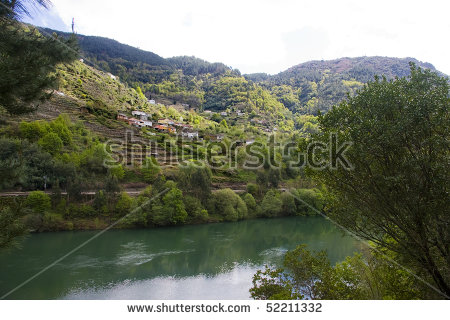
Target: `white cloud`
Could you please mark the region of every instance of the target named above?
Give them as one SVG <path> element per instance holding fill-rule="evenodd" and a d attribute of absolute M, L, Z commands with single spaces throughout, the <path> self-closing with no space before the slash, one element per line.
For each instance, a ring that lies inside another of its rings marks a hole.
<path fill-rule="evenodd" d="M 420 1 L 394 1 L 390 0 L 368 1 L 349 0 L 345 1 L 251 0 L 208 1 L 200 0 L 188 1 L 166 0 L 162 1 L 130 0 L 126 2 L 115 0 L 106 1 L 86 0 L 53 0 L 55 11 L 68 26 L 74 16 L 78 33 L 108 37 L 130 45 L 154 52 L 164 57 L 180 55 L 194 55 L 212 62 L 220 61 L 246 72 L 261 72 L 276 73 L 293 65 L 313 59 L 330 59 L 346 56 L 376 55 L 402 57 L 414 57 L 420 60 L 430 62 L 443 72 L 450 74 L 450 69 L 448 33 L 450 29 L 450 21 L 447 17 L 449 7 L 445 2 L 436 0 Z"/>

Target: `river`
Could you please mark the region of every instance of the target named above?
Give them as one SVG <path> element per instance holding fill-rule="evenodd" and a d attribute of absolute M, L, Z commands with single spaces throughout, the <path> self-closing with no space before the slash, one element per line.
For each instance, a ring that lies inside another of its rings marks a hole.
<path fill-rule="evenodd" d="M 310 249 L 319 250 L 326 249 L 333 263 L 340 261 L 357 250 L 357 243 L 352 238 L 345 236 L 328 221 L 320 217 L 293 217 L 289 218 L 250 220 L 232 223 L 197 225 L 167 228 L 129 230 L 113 230 L 106 232 L 9 295 L 6 299 L 249 299 L 249 291 L 253 274 L 267 264 L 280 266 L 284 253 L 299 244 L 306 243 Z M 0 253 L 0 296 L 4 295 L 99 232 L 97 231 L 80 231 L 32 234 L 21 244 L 21 248 Z"/>

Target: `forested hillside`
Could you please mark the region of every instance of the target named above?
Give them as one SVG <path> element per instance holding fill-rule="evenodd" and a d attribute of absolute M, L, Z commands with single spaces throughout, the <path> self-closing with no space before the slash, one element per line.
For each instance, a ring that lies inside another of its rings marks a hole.
<path fill-rule="evenodd" d="M 327 61 L 311 61 L 297 65 L 275 75 L 260 73 L 241 76 L 241 72 L 222 63 L 210 63 L 199 58 L 184 56 L 165 59 L 154 53 L 141 50 L 107 38 L 77 35 L 81 52 L 94 67 L 110 72 L 132 87 L 141 89 L 148 98 L 169 98 L 174 103 L 178 102 L 202 109 L 216 111 L 225 111 L 230 108 L 256 114 L 271 115 L 266 119 L 281 121 L 293 119 L 299 129 L 306 120 L 298 115 L 318 115 L 318 111 L 325 112 L 334 105 L 345 99 L 348 93 L 352 95 L 366 83 L 373 80 L 376 75 L 383 75 L 388 79 L 409 76 L 409 62 L 414 62 L 417 66 L 435 71 L 434 66 L 429 63 L 424 63 L 412 58 L 369 57 L 343 58 Z M 71 34 L 56 32 L 67 37 Z M 55 30 L 44 29 L 50 34 Z M 293 117 L 291 112 L 297 115 Z"/>
<path fill-rule="evenodd" d="M 262 73 L 245 75 L 246 79 L 251 80 L 270 90 L 291 111 L 303 114 L 315 114 L 319 111 L 326 111 L 346 97 L 347 93 L 353 94 L 366 83 L 374 80 L 374 76 L 384 76 L 388 79 L 408 76 L 410 72 L 409 62 L 413 62 L 418 66 L 435 71 L 434 66 L 429 63 L 424 63 L 412 58 L 401 58 L 379 57 L 370 57 L 344 58 L 326 61 L 311 61 L 294 66 L 287 70 L 273 76 Z"/>
<path fill-rule="evenodd" d="M 140 87 L 147 97 L 161 97 L 171 99 L 175 102 L 185 103 L 205 110 L 224 111 L 228 108 L 233 107 L 245 111 L 258 113 L 258 107 L 262 112 L 277 113 L 282 119 L 291 117 L 283 106 L 295 114 L 308 114 L 317 115 L 318 111 L 325 112 L 345 98 L 347 94 L 353 95 L 363 84 L 373 80 L 376 75 L 383 75 L 388 79 L 409 76 L 409 62 L 413 62 L 418 66 L 436 71 L 432 64 L 421 62 L 413 58 L 367 57 L 345 58 L 326 61 L 311 61 L 297 65 L 275 75 L 269 75 L 264 73 L 246 74 L 242 79 L 240 71 L 220 63 L 211 63 L 195 57 L 182 56 L 165 59 L 154 53 L 138 49 L 107 38 L 77 35 L 81 53 L 96 67 L 120 77 L 122 81 L 135 88 Z M 69 38 L 70 34 L 55 31 Z M 50 34 L 55 30 L 44 29 Z M 304 119 L 295 119 L 297 123 Z"/>

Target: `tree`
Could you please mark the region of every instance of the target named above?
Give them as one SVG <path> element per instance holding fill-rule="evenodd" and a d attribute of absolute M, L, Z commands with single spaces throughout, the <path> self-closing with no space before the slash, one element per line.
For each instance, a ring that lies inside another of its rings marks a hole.
<path fill-rule="evenodd" d="M 154 224 L 163 226 L 170 225 L 183 224 L 186 220 L 188 216 L 183 201 L 183 195 L 181 190 L 176 187 L 175 183 L 169 180 L 166 184 L 166 188 L 170 188 L 170 190 L 165 194 L 160 202 L 155 205 L 152 209 L 152 218 Z"/>
<path fill-rule="evenodd" d="M 316 189 L 297 189 L 291 191 L 294 196 L 294 200 L 296 209 L 296 214 L 301 215 L 316 215 L 317 211 L 322 212 L 324 205 L 324 201 L 322 193 Z"/>
<path fill-rule="evenodd" d="M 124 216 L 128 214 L 129 213 L 133 203 L 133 199 L 125 192 L 121 192 L 120 196 L 117 201 L 115 205 L 115 212 L 120 216 Z"/>
<path fill-rule="evenodd" d="M 12 247 L 17 243 L 17 239 L 27 233 L 27 229 L 25 225 L 22 220 L 23 215 L 21 210 L 15 210 L 10 207 L 3 207 L 0 211 L 0 249 Z"/>
<path fill-rule="evenodd" d="M 207 210 L 205 210 L 201 203 L 199 199 L 188 195 L 186 195 L 183 199 L 185 206 L 187 212 L 190 220 L 196 222 L 203 222 L 207 220 L 208 218 L 208 214 Z"/>
<path fill-rule="evenodd" d="M 220 122 L 220 126 L 224 128 L 224 129 L 228 129 L 228 125 L 226 119 L 224 119 Z"/>
<path fill-rule="evenodd" d="M 40 139 L 39 140 L 38 144 L 42 147 L 43 150 L 53 155 L 57 153 L 61 150 L 63 146 L 63 142 L 59 136 L 55 133 L 54 132 L 50 132 L 45 135 Z"/>
<path fill-rule="evenodd" d="M 199 199 L 204 203 L 206 203 L 206 201 L 209 197 L 211 193 L 211 185 L 212 173 L 209 167 L 201 163 L 188 162 L 180 165 L 179 167 L 178 180 L 183 189 L 186 193 L 191 195 Z"/>
<path fill-rule="evenodd" d="M 0 17 L 16 18 L 16 19 L 21 17 L 24 15 L 30 16 L 29 7 L 32 6 L 41 6 L 47 10 L 51 5 L 51 1 L 47 0 L 30 0 L 26 1 L 16 0 L 1 0 L 0 11 Z"/>
<path fill-rule="evenodd" d="M 25 206 L 29 208 L 38 214 L 43 214 L 51 208 L 51 197 L 42 191 L 32 191 L 27 197 L 25 201 Z"/>
<path fill-rule="evenodd" d="M 244 203 L 245 202 L 248 212 L 248 214 L 252 216 L 256 216 L 258 209 L 257 203 L 256 202 L 254 198 L 251 193 L 246 193 L 243 198 Z"/>
<path fill-rule="evenodd" d="M 146 99 L 145 95 L 144 95 L 140 86 L 137 86 L 136 89 L 136 91 L 138 95 L 141 99 Z"/>
<path fill-rule="evenodd" d="M 156 159 L 157 158 L 151 157 L 147 157 L 144 161 L 141 170 L 141 172 L 146 183 L 153 183 L 161 171 L 161 169 Z"/>
<path fill-rule="evenodd" d="M 109 171 L 111 175 L 119 180 L 123 179 L 125 176 L 125 170 L 124 170 L 122 165 L 120 164 L 114 166 L 110 168 L 109 167 Z"/>
<path fill-rule="evenodd" d="M 246 188 L 248 193 L 254 196 L 256 196 L 257 195 L 259 190 L 258 185 L 257 185 L 253 183 L 248 183 Z"/>
<path fill-rule="evenodd" d="M 282 211 L 285 215 L 292 216 L 296 214 L 297 210 L 294 197 L 289 193 L 287 192 L 285 192 L 281 194 L 282 210 Z"/>
<path fill-rule="evenodd" d="M 57 64 L 72 61 L 78 56 L 76 49 L 76 39 L 74 35 L 68 40 L 59 38 L 55 35 L 47 37 L 43 35 L 34 27 L 22 24 L 15 20 L 24 14 L 29 15 L 25 1 L 12 1 L 2 0 L 0 8 L 0 54 L 0 100 L 0 107 L 4 109 L 11 114 L 21 114 L 35 110 L 40 102 L 51 96 L 45 91 L 55 86 L 56 78 L 53 73 Z M 42 0 L 28 1 L 46 7 L 50 1 Z"/>
<path fill-rule="evenodd" d="M 214 193 L 213 197 L 210 201 L 208 211 L 220 215 L 226 221 L 236 221 L 245 218 L 247 215 L 247 208 L 245 203 L 232 189 L 226 188 L 227 189 L 222 189 Z"/>
<path fill-rule="evenodd" d="M 450 253 L 448 245 L 450 241 L 450 217 L 448 213 L 450 172 L 448 166 L 450 145 L 449 124 L 450 101 L 448 80 L 428 70 L 423 70 L 411 64 L 411 75 L 407 78 L 402 78 L 391 81 L 377 78 L 360 90 L 355 97 L 349 98 L 326 114 L 319 117 L 321 132 L 313 135 L 313 141 L 327 143 L 337 134 L 340 141 L 349 141 L 353 143 L 345 152 L 345 159 L 340 155 L 330 159 L 324 154 L 318 154 L 331 162 L 334 168 L 328 167 L 323 170 L 306 169 L 310 176 L 326 186 L 327 214 L 340 224 L 359 236 L 396 253 L 398 262 L 409 267 L 432 283 L 445 295 L 450 296 Z M 347 162 L 355 168 L 349 169 Z"/>
<path fill-rule="evenodd" d="M 275 217 L 280 215 L 282 211 L 282 206 L 283 204 L 280 198 L 280 194 L 277 190 L 271 189 L 265 195 L 262 201 L 261 206 L 262 215 L 265 217 Z"/>
<path fill-rule="evenodd" d="M 416 285 L 414 279 L 410 274 L 396 266 L 393 266 L 372 252 L 365 252 L 365 255 L 357 254 L 347 258 L 342 262 L 332 266 L 325 251 L 315 252 L 308 251 L 305 245 L 301 245 L 293 250 L 286 253 L 283 264 L 285 268 L 260 270 L 253 276 L 253 286 L 250 290 L 251 296 L 255 299 L 317 299 L 340 300 L 375 299 L 416 299 L 422 297 L 421 288 Z"/>

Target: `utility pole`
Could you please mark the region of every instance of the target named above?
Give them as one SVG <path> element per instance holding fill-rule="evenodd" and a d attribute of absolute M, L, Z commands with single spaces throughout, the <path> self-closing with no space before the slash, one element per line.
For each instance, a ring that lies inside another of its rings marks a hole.
<path fill-rule="evenodd" d="M 74 34 L 75 33 L 74 30 L 74 17 L 72 20 L 72 33 Z"/>

